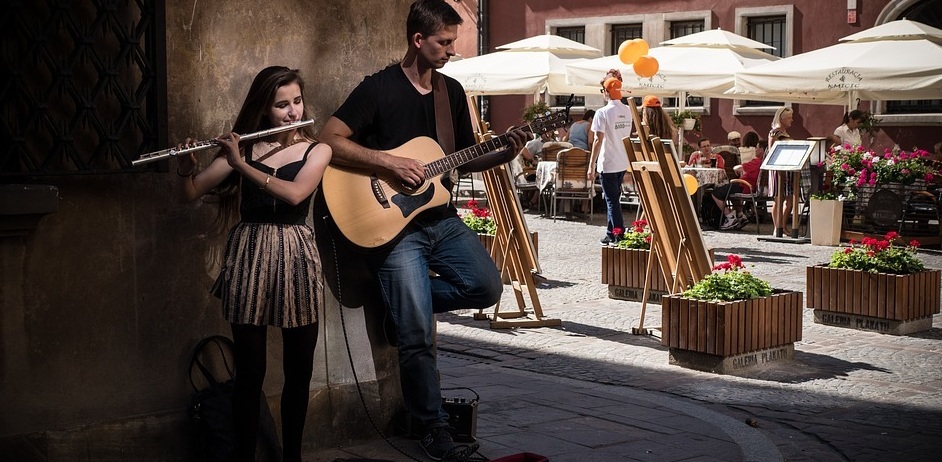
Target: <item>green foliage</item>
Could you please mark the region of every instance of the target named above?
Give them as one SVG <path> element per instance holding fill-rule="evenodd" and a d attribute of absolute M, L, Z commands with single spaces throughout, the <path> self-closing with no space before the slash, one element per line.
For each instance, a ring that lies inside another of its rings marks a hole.
<path fill-rule="evenodd" d="M 727 262 L 715 265 L 712 273 L 684 292 L 683 297 L 701 300 L 718 302 L 753 299 L 772 295 L 772 287 L 766 282 L 745 271 L 740 257 L 730 253 Z"/>
<path fill-rule="evenodd" d="M 648 228 L 648 222 L 643 219 L 632 222 L 632 227 L 629 231 L 622 234 L 623 229 L 617 228 L 613 229 L 613 234 L 620 237 L 616 247 L 623 249 L 650 249 L 650 244 L 653 236 Z"/>
<path fill-rule="evenodd" d="M 852 239 L 848 246 L 837 250 L 832 255 L 828 266 L 832 268 L 852 269 L 875 273 L 910 274 L 925 271 L 924 265 L 915 254 L 920 244 L 915 240 L 911 241 L 907 247 L 894 246 L 892 242 L 898 238 L 898 233 L 891 231 L 886 234 L 883 240 L 868 237 L 864 237 L 859 245 Z"/>
<path fill-rule="evenodd" d="M 870 134 L 874 134 L 879 130 L 880 120 L 874 117 L 872 113 L 868 111 L 864 111 L 859 126 L 858 125 L 859 130 L 868 132 Z"/>
<path fill-rule="evenodd" d="M 462 216 L 462 221 L 472 230 L 479 234 L 496 235 L 496 224 L 491 216 L 491 212 L 486 208 L 479 208 L 476 200 L 469 200 L 467 204 L 470 210 Z"/>
<path fill-rule="evenodd" d="M 701 132 L 700 115 L 692 110 L 684 110 L 670 113 L 670 116 L 675 126 L 679 128 L 682 127 L 685 119 L 695 119 L 695 123 L 693 131 Z"/>
<path fill-rule="evenodd" d="M 839 195 L 832 190 L 824 190 L 817 192 L 810 195 L 810 200 L 844 200 L 844 196 Z"/>
<path fill-rule="evenodd" d="M 540 101 L 527 106 L 526 106 L 522 115 L 523 120 L 527 122 L 531 122 L 537 118 L 544 115 L 550 111 L 550 107 L 544 101 Z"/>

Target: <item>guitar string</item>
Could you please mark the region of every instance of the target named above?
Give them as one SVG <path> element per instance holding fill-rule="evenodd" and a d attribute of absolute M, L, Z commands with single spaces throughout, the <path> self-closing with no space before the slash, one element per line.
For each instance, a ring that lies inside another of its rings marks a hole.
<path fill-rule="evenodd" d="M 471 161 L 475 158 L 492 151 L 499 149 L 507 144 L 509 135 L 505 133 L 496 137 L 474 146 L 469 147 L 455 153 L 432 162 L 426 165 L 426 169 L 429 177 L 433 177 Z M 519 128 L 530 133 L 534 133 L 531 123 Z M 543 128 L 552 128 L 556 126 L 554 122 L 543 126 Z M 481 148 L 487 145 L 490 149 L 485 151 Z M 499 140 L 500 144 L 496 144 Z"/>

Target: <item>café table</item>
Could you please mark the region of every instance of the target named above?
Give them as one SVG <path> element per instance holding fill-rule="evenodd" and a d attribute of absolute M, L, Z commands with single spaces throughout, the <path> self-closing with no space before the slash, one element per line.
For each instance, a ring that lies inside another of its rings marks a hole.
<path fill-rule="evenodd" d="M 713 189 L 729 182 L 725 169 L 708 167 L 692 167 L 686 166 L 681 169 L 682 173 L 694 176 L 698 180 L 699 187 L 692 197 L 697 215 L 702 221 L 701 208 L 703 202 L 704 194 L 711 193 Z"/>
<path fill-rule="evenodd" d="M 557 161 L 540 161 L 536 167 L 536 183 L 541 194 L 547 187 L 554 185 L 557 166 Z"/>

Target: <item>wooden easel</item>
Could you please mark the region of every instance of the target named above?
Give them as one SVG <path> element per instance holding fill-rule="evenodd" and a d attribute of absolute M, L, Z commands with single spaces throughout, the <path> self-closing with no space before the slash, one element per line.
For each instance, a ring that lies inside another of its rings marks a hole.
<path fill-rule="evenodd" d="M 561 325 L 561 319 L 544 317 L 536 289 L 535 276 L 541 272 L 532 238 L 523 215 L 523 209 L 515 190 L 511 174 L 506 165 L 501 165 L 482 173 L 489 206 L 497 227 L 491 254 L 495 261 L 502 261 L 501 277 L 510 281 L 517 303 L 517 311 L 500 312 L 501 305 L 500 301 L 495 305 L 492 317 L 487 316 L 482 309 L 474 315 L 474 319 L 483 320 L 488 318 L 492 329 L 522 327 L 548 327 Z M 473 118 L 478 124 L 478 141 L 482 142 L 491 136 L 484 128 L 486 124 L 478 118 L 473 101 L 469 101 Z M 526 308 L 526 293 L 532 306 L 533 318 L 529 317 Z M 494 258 L 500 254 L 502 259 Z"/>
<path fill-rule="evenodd" d="M 685 186 L 679 164 L 673 156 L 665 152 L 663 142 L 657 137 L 650 137 L 633 100 L 628 99 L 634 123 L 639 135 L 637 140 L 623 139 L 630 163 L 630 172 L 633 176 L 638 194 L 652 232 L 652 242 L 642 298 L 642 310 L 638 328 L 632 329 L 632 333 L 638 335 L 653 335 L 653 329 L 644 328 L 645 313 L 654 269 L 654 261 L 658 262 L 671 293 L 675 293 L 709 275 L 712 270 L 712 260 L 706 248 L 693 205 Z"/>

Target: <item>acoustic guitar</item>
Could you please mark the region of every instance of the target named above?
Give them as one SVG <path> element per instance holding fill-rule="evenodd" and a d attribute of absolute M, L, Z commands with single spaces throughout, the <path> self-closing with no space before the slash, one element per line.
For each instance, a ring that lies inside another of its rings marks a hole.
<path fill-rule="evenodd" d="M 394 149 L 386 150 L 389 154 L 418 160 L 425 165 L 425 181 L 414 187 L 405 186 L 396 179 L 383 178 L 373 171 L 331 164 L 327 167 L 322 180 L 322 191 L 329 211 L 335 223 L 344 236 L 355 245 L 365 248 L 376 248 L 394 241 L 411 221 L 422 211 L 449 203 L 452 192 L 442 184 L 444 174 L 481 156 L 512 144 L 506 132 L 487 141 L 445 156 L 437 141 L 427 137 L 417 137 Z M 527 125 L 519 127 L 522 131 L 541 135 L 568 123 L 568 112 L 559 111 L 536 119 Z"/>

